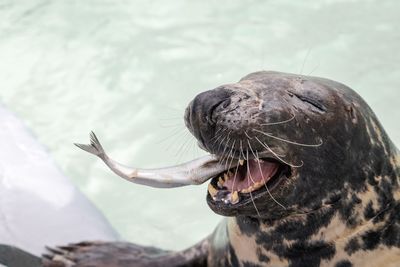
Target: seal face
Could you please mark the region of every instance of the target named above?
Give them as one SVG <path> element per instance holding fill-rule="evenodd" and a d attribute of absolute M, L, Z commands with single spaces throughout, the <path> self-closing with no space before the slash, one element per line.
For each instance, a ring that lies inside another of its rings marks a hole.
<path fill-rule="evenodd" d="M 198 95 L 189 105 L 185 113 L 185 121 L 188 128 L 198 140 L 200 147 L 217 156 L 228 165 L 238 161 L 237 166 L 211 180 L 207 197 L 208 204 L 213 211 L 222 215 L 236 217 L 229 221 L 226 247 L 218 256 L 225 255 L 225 261 L 219 264 L 245 265 L 245 257 L 255 264 L 275 257 L 284 266 L 317 266 L 341 253 L 350 259 L 355 252 L 376 249 L 381 243 L 373 233 L 382 236 L 375 230 L 349 240 L 339 247 L 331 240 L 314 236 L 329 229 L 339 231 L 345 229 L 350 232 L 382 216 L 381 220 L 387 220 L 382 229 L 394 223 L 398 226 L 398 219 L 390 218 L 398 208 L 399 188 L 397 150 L 388 137 L 372 111 L 359 95 L 344 85 L 327 79 L 274 72 L 256 72 L 246 76 L 237 83 L 224 85 Z M 243 255 L 244 247 L 236 243 L 236 250 L 232 240 L 234 235 L 238 239 L 252 239 L 251 245 L 260 253 L 251 257 Z M 347 266 L 344 258 L 340 266 Z M 400 236 L 400 232 L 395 230 L 396 235 Z M 303 258 L 302 253 L 309 254 Z"/>
<path fill-rule="evenodd" d="M 225 215 L 259 215 L 267 219 L 278 219 L 298 211 L 303 212 L 313 210 L 325 204 L 329 197 L 337 197 L 342 191 L 344 184 L 357 189 L 362 181 L 360 173 L 355 174 L 354 164 L 362 161 L 366 163 L 370 161 L 370 151 L 368 147 L 371 137 L 366 129 L 373 114 L 361 99 L 349 89 L 338 83 L 322 79 L 301 77 L 295 75 L 269 72 L 258 72 L 246 76 L 238 83 L 221 86 L 213 90 L 202 93 L 193 100 L 187 109 L 185 117 L 186 124 L 206 150 L 217 155 L 229 164 L 234 161 L 244 160 L 243 166 L 231 169 L 224 184 L 228 191 L 237 190 L 239 195 L 243 195 L 243 200 L 236 204 L 227 203 L 209 195 L 208 202 L 211 208 L 218 213 Z M 212 183 L 216 189 L 222 189 L 217 186 L 218 182 L 214 179 Z M 260 182 L 262 186 L 249 187 Z M 259 214 L 250 200 L 251 196 Z M 349 153 L 349 149 L 360 151 Z M 221 190 L 217 190 L 217 194 L 221 195 Z"/>

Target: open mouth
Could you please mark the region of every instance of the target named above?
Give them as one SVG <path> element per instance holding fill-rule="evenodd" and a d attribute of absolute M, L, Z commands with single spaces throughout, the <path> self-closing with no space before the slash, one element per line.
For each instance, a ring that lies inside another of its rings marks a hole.
<path fill-rule="evenodd" d="M 264 191 L 271 192 L 280 183 L 281 179 L 280 179 L 286 166 L 272 159 L 250 159 L 247 161 L 241 160 L 237 166 L 221 173 L 210 180 L 211 181 L 208 186 L 208 192 L 214 202 L 221 202 L 225 204 L 237 204 L 243 199 L 250 198 Z"/>

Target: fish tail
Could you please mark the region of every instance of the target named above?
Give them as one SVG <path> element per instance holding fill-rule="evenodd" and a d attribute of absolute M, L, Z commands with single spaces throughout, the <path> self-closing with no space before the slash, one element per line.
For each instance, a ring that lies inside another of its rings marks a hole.
<path fill-rule="evenodd" d="M 90 144 L 82 144 L 74 143 L 76 146 L 87 152 L 95 155 L 103 159 L 105 159 L 106 155 L 104 150 L 102 146 L 97 137 L 93 131 L 91 131 L 90 136 Z"/>

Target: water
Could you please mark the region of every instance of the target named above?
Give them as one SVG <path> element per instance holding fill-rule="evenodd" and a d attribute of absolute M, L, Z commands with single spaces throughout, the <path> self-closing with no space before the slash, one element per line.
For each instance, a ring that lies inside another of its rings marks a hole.
<path fill-rule="evenodd" d="M 72 142 L 87 142 L 89 130 L 95 130 L 110 155 L 124 163 L 144 167 L 154 167 L 177 163 L 202 155 L 195 142 L 185 129 L 182 118 L 185 106 L 196 94 L 224 83 L 234 82 L 249 72 L 264 69 L 322 76 L 343 82 L 358 91 L 373 108 L 395 143 L 400 144 L 399 106 L 400 70 L 399 1 L 350 1 L 336 0 L 314 1 L 163 1 L 159 0 L 113 1 L 97 0 L 75 1 L 28 1 L 0 0 L 0 101 L 20 116 L 48 148 L 62 169 L 104 213 L 113 225 L 127 240 L 172 249 L 181 249 L 194 243 L 209 234 L 221 218 L 209 210 L 205 202 L 206 186 L 166 190 L 150 189 L 127 183 L 113 174 L 97 159 L 74 148 Z"/>

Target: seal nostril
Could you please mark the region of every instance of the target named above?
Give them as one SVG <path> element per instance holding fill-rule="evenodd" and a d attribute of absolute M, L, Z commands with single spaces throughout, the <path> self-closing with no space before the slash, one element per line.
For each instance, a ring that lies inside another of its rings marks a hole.
<path fill-rule="evenodd" d="M 216 124 L 216 119 L 214 115 L 215 111 L 219 108 L 225 109 L 226 108 L 229 106 L 231 101 L 230 98 L 228 98 L 226 99 L 221 101 L 215 104 L 214 106 L 210 107 L 209 112 L 208 110 L 207 115 L 209 122 Z"/>
<path fill-rule="evenodd" d="M 229 98 L 227 99 L 224 101 L 223 100 L 222 106 L 223 108 L 227 108 L 230 104 L 231 103 L 231 99 Z"/>

